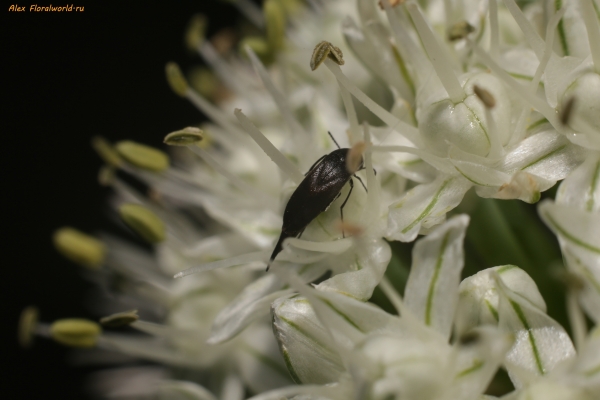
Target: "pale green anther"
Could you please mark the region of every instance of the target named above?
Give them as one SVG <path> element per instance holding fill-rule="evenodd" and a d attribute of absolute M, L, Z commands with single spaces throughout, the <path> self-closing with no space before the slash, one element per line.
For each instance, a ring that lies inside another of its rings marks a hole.
<path fill-rule="evenodd" d="M 261 37 L 255 36 L 251 36 L 243 38 L 239 45 L 240 53 L 245 54 L 245 50 L 246 46 L 250 48 L 254 53 L 262 59 L 267 58 L 270 54 L 270 50 L 269 45 L 265 39 Z"/>
<path fill-rule="evenodd" d="M 138 313 L 137 315 L 138 310 L 132 310 L 123 312 L 116 313 L 100 319 L 100 324 L 105 327 L 115 328 L 120 327 L 127 326 L 139 319 Z"/>
<path fill-rule="evenodd" d="M 203 140 L 203 132 L 201 129 L 194 127 L 186 127 L 184 129 L 170 133 L 164 138 L 164 143 L 168 145 L 177 146 L 188 146 L 197 144 Z"/>
<path fill-rule="evenodd" d="M 461 21 L 449 28 L 447 33 L 447 37 L 449 41 L 454 41 L 462 39 L 466 37 L 471 33 L 475 31 L 475 28 L 466 21 Z"/>
<path fill-rule="evenodd" d="M 114 182 L 115 174 L 115 168 L 110 166 L 102 166 L 98 174 L 98 180 L 101 186 L 109 186 Z"/>
<path fill-rule="evenodd" d="M 339 65 L 344 65 L 343 54 L 341 50 L 337 47 L 326 41 L 323 41 L 317 44 L 313 52 L 310 62 L 310 66 L 312 71 L 316 70 L 323 62 L 327 57 L 331 59 Z"/>
<path fill-rule="evenodd" d="M 174 62 L 170 62 L 166 65 L 165 69 L 167 80 L 172 90 L 178 95 L 184 98 L 189 86 L 178 65 Z"/>
<path fill-rule="evenodd" d="M 187 45 L 189 49 L 195 51 L 202 43 L 205 39 L 206 32 L 207 26 L 207 19 L 204 15 L 200 14 L 195 14 L 191 19 L 188 25 L 185 36 L 185 40 Z"/>
<path fill-rule="evenodd" d="M 267 42 L 271 51 L 275 52 L 283 48 L 284 44 L 286 19 L 284 10 L 278 0 L 266 0 L 263 5 L 263 11 L 266 23 Z"/>
<path fill-rule="evenodd" d="M 92 146 L 105 163 L 109 165 L 117 168 L 121 166 L 122 160 L 118 153 L 112 145 L 104 138 L 100 136 L 95 136 L 97 137 L 92 138 Z"/>
<path fill-rule="evenodd" d="M 219 80 L 211 70 L 207 68 L 194 68 L 188 75 L 190 85 L 199 93 L 203 96 L 207 98 L 212 98 L 219 88 L 220 84 Z"/>
<path fill-rule="evenodd" d="M 53 238 L 53 242 L 57 250 L 68 259 L 80 265 L 93 269 L 99 268 L 105 258 L 106 248 L 102 242 L 95 238 L 70 227 L 63 227 L 54 232 Z"/>
<path fill-rule="evenodd" d="M 51 325 L 50 330 L 51 337 L 56 341 L 67 346 L 81 348 L 88 348 L 93 347 L 97 344 L 97 339 L 101 332 L 101 328 L 100 325 L 92 321 L 83 319 L 64 319 L 56 321 Z"/>
<path fill-rule="evenodd" d="M 162 242 L 165 238 L 165 224 L 153 212 L 143 206 L 136 204 L 123 204 L 119 209 L 119 213 L 124 222 L 144 239 L 151 243 L 157 243 Z"/>
<path fill-rule="evenodd" d="M 140 168 L 156 172 L 164 171 L 169 165 L 169 156 L 162 151 L 148 146 L 131 141 L 119 141 L 115 147 L 119 154 L 128 162 Z"/>
<path fill-rule="evenodd" d="M 18 331 L 18 340 L 20 345 L 25 348 L 29 348 L 33 342 L 33 338 L 35 333 L 35 329 L 37 325 L 39 313 L 37 308 L 33 306 L 28 306 L 22 311 L 19 322 Z"/>

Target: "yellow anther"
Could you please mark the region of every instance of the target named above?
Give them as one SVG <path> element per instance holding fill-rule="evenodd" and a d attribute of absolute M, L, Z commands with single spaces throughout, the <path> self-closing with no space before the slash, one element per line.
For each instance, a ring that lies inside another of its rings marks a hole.
<path fill-rule="evenodd" d="M 341 50 L 337 47 L 326 41 L 323 41 L 316 45 L 311 58 L 310 63 L 311 70 L 315 71 L 327 57 L 331 59 L 339 65 L 344 65 L 343 54 Z"/>
<path fill-rule="evenodd" d="M 178 95 L 184 98 L 189 86 L 178 65 L 173 62 L 168 62 L 165 68 L 167 80 L 172 90 Z"/>
<path fill-rule="evenodd" d="M 84 348 L 94 347 L 97 343 L 97 339 L 101 331 L 100 325 L 92 321 L 83 319 L 62 319 L 54 322 L 50 328 L 51 337 L 56 341 L 60 343 L 71 347 Z"/>
<path fill-rule="evenodd" d="M 92 146 L 105 163 L 111 166 L 116 167 L 120 167 L 122 163 L 122 159 L 112 145 L 104 138 L 100 136 L 97 136 L 92 139 Z"/>
<path fill-rule="evenodd" d="M 53 241 L 56 249 L 67 258 L 80 265 L 93 269 L 98 269 L 104 260 L 106 248 L 102 242 L 95 238 L 70 227 L 63 227 L 54 232 Z"/>
<path fill-rule="evenodd" d="M 196 14 L 191 18 L 186 31 L 185 36 L 185 42 L 189 49 L 195 51 L 198 47 L 205 40 L 205 36 L 207 27 L 207 17 L 201 14 Z"/>
<path fill-rule="evenodd" d="M 151 243 L 157 243 L 162 242 L 165 238 L 165 226 L 158 216 L 148 209 L 143 206 L 136 204 L 123 204 L 119 209 L 119 213 L 124 222 L 144 239 Z"/>
<path fill-rule="evenodd" d="M 170 133 L 164 138 L 164 143 L 168 145 L 177 146 L 187 146 L 197 144 L 203 140 L 203 131 L 198 128 L 194 127 L 186 127 L 184 129 Z"/>
<path fill-rule="evenodd" d="M 100 324 L 105 327 L 113 328 L 127 326 L 139 319 L 138 313 L 137 315 L 138 310 L 131 310 L 123 312 L 116 313 L 100 319 Z"/>
<path fill-rule="evenodd" d="M 491 109 L 495 107 L 496 103 L 496 101 L 492 94 L 488 91 L 477 85 L 474 85 L 473 88 L 474 93 L 482 102 L 487 108 Z"/>
<path fill-rule="evenodd" d="M 156 172 L 164 171 L 169 165 L 169 158 L 167 154 L 160 150 L 141 144 L 131 141 L 121 141 L 117 143 L 115 147 L 119 154 L 128 162 L 140 168 Z"/>
<path fill-rule="evenodd" d="M 266 23 L 266 28 L 267 40 L 269 47 L 272 52 L 275 52 L 283 48 L 284 44 L 286 19 L 284 10 L 278 0 L 266 0 L 263 5 L 263 10 Z"/>
<path fill-rule="evenodd" d="M 353 174 L 362 166 L 363 162 L 363 154 L 366 148 L 366 144 L 364 142 L 360 141 L 350 148 L 347 155 L 346 160 L 346 168 L 349 173 Z"/>
<path fill-rule="evenodd" d="M 197 67 L 191 70 L 188 75 L 189 83 L 193 88 L 195 90 L 204 97 L 211 99 L 220 86 L 219 80 L 211 70 L 207 68 Z"/>
<path fill-rule="evenodd" d="M 19 322 L 18 331 L 18 340 L 21 346 L 25 348 L 29 348 L 32 344 L 36 326 L 37 326 L 39 313 L 37 308 L 33 306 L 28 306 L 22 311 Z"/>

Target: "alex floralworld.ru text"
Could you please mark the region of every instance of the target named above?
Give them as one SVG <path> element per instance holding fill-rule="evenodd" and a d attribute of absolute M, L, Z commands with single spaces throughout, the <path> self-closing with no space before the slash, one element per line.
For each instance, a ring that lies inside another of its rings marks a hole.
<path fill-rule="evenodd" d="M 47 6 L 41 6 L 34 4 L 29 6 L 28 11 L 33 12 L 73 12 L 71 11 L 80 12 L 84 12 L 84 6 L 74 6 L 73 4 L 69 4 L 62 6 L 54 6 L 51 4 Z M 25 6 L 20 6 L 17 4 L 11 4 L 7 11 L 22 12 L 27 11 Z"/>

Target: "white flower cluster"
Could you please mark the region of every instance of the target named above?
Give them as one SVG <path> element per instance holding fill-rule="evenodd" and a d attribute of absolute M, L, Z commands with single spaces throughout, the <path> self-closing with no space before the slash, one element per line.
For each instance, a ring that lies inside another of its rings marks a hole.
<path fill-rule="evenodd" d="M 239 52 L 228 35 L 205 39 L 203 18 L 192 19 L 187 40 L 209 66 L 186 81 L 175 63 L 167 65 L 167 77 L 174 91 L 197 106 L 211 121 L 200 128 L 187 128 L 167 135 L 165 142 L 174 146 L 173 161 L 161 151 L 128 141 L 112 145 L 99 138 L 93 144 L 107 164 L 100 179 L 116 191 L 115 205 L 123 222 L 154 247 L 154 255 L 114 237 L 95 239 L 67 227 L 54 236 L 57 248 L 71 259 L 92 269 L 105 293 L 119 292 L 99 304 L 106 327 L 128 325 L 146 335 L 104 331 L 92 321 L 62 320 L 49 325 L 38 323 L 32 310 L 24 312 L 20 338 L 27 344 L 34 332 L 75 347 L 95 347 L 157 362 L 166 368 L 122 368 L 98 377 L 99 389 L 106 397 L 146 397 L 238 400 L 252 393 L 255 399 L 485 399 L 488 386 L 500 368 L 506 370 L 515 388 L 502 399 L 595 399 L 600 397 L 600 328 L 588 330 L 584 313 L 598 326 L 600 315 L 600 9 L 596 0 L 557 1 L 473 0 L 265 0 L 262 12 L 249 0 L 232 1 L 258 29 L 240 41 Z M 532 202 L 562 179 L 555 201 L 543 200 L 538 209 L 542 219 L 558 237 L 566 266 L 567 298 L 573 341 L 562 326 L 546 314 L 546 304 L 532 278 L 516 265 L 491 267 L 460 281 L 464 263 L 463 244 L 469 216 L 445 217 L 472 187 L 480 197 Z M 315 161 L 338 145 L 364 157 L 364 169 L 356 172 L 327 210 L 305 225 L 302 236 L 287 238 L 269 273 L 263 271 L 282 228 L 282 213 L 301 213 L 285 206 Z M 384 274 L 392 256 L 389 241 L 413 242 L 418 236 L 403 299 Z M 399 314 L 390 314 L 368 301 L 379 286 Z M 125 172 L 151 187 L 147 196 L 121 178 Z M 113 314 L 134 307 L 147 320 L 140 320 L 136 311 Z"/>

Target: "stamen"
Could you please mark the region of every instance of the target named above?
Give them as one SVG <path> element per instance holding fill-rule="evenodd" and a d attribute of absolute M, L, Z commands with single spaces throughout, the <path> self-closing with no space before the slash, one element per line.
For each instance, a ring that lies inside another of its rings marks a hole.
<path fill-rule="evenodd" d="M 488 1 L 489 10 L 490 28 L 490 54 L 493 59 L 498 59 L 500 46 L 499 43 L 499 30 L 497 1 Z"/>
<path fill-rule="evenodd" d="M 361 220 L 364 225 L 367 225 L 369 221 L 379 221 L 380 213 L 380 187 L 376 179 L 372 161 L 372 146 L 371 135 L 368 124 L 364 121 L 363 126 L 364 143 L 367 148 L 364 153 L 364 157 L 368 190 L 366 203 Z M 368 227 L 371 229 L 378 229 L 377 222 Z"/>
<path fill-rule="evenodd" d="M 448 29 L 447 36 L 449 42 L 455 41 L 466 38 L 469 34 L 475 31 L 475 28 L 466 21 L 462 21 L 455 24 Z"/>
<path fill-rule="evenodd" d="M 185 97 L 188 90 L 189 86 L 178 65 L 173 62 L 167 63 L 165 68 L 166 76 L 168 83 L 173 91 L 178 95 L 182 97 Z"/>
<path fill-rule="evenodd" d="M 374 114 L 389 126 L 397 129 L 400 134 L 404 136 L 414 144 L 418 144 L 420 142 L 418 138 L 419 132 L 416 128 L 400 120 L 386 110 L 371 99 L 347 78 L 343 73 L 337 64 L 330 60 L 325 60 L 324 63 L 335 76 L 338 82 L 346 88 L 353 96 L 367 107 Z"/>
<path fill-rule="evenodd" d="M 196 14 L 190 19 L 185 35 L 185 39 L 187 46 L 190 50 L 194 50 L 201 46 L 205 39 L 207 27 L 208 22 L 206 16 L 200 14 Z"/>
<path fill-rule="evenodd" d="M 165 240 L 165 225 L 159 217 L 150 210 L 143 206 L 138 204 L 128 203 L 130 204 L 124 204 L 119 207 L 119 215 L 126 224 L 146 241 L 152 244 L 156 244 Z"/>
<path fill-rule="evenodd" d="M 188 146 L 197 144 L 204 139 L 203 132 L 201 129 L 194 127 L 186 127 L 184 129 L 170 133 L 164 137 L 164 143 L 172 146 Z"/>
<path fill-rule="evenodd" d="M 490 140 L 490 150 L 487 157 L 493 160 L 498 159 L 502 156 L 503 150 L 498 133 L 497 126 L 494 118 L 492 114 L 491 109 L 495 107 L 496 101 L 494 97 L 486 90 L 474 84 L 473 89 L 475 94 L 482 102 L 485 106 L 485 116 L 488 129 L 488 137 Z"/>
<path fill-rule="evenodd" d="M 327 58 L 333 60 L 336 64 L 340 65 L 344 65 L 343 54 L 341 50 L 337 47 L 326 41 L 322 41 L 316 45 L 313 51 L 310 62 L 310 66 L 312 71 L 316 70 Z"/>
<path fill-rule="evenodd" d="M 575 97 L 570 97 L 564 104 L 562 107 L 562 110 L 560 114 L 560 120 L 563 125 L 566 126 L 568 125 L 571 118 L 574 105 L 576 101 Z"/>
<path fill-rule="evenodd" d="M 426 58 L 421 49 L 405 28 L 405 24 L 401 21 L 396 13 L 391 7 L 388 0 L 382 0 L 390 26 L 395 40 L 395 44 L 405 60 L 410 59 L 413 67 L 413 73 L 418 77 L 423 78 L 430 74 L 431 64 Z"/>
<path fill-rule="evenodd" d="M 27 306 L 22 312 L 20 316 L 18 328 L 18 339 L 19 343 L 23 348 L 27 348 L 31 347 L 35 335 L 36 329 L 38 322 L 39 312 L 37 308 L 33 306 Z"/>
<path fill-rule="evenodd" d="M 104 162 L 110 166 L 117 168 L 121 166 L 123 162 L 117 151 L 115 149 L 106 139 L 100 136 L 92 137 L 92 146 Z"/>
<path fill-rule="evenodd" d="M 596 73 L 600 74 L 600 27 L 598 19 L 596 17 L 597 14 L 592 3 L 593 0 L 580 0 L 581 13 L 585 24 L 591 53 L 595 68 Z"/>
<path fill-rule="evenodd" d="M 64 227 L 57 230 L 53 235 L 53 240 L 55 248 L 63 255 L 67 258 L 76 263 L 91 269 L 99 269 L 105 258 L 106 250 L 106 246 L 99 240 L 70 227 Z"/>
<path fill-rule="evenodd" d="M 262 28 L 265 24 L 264 18 L 263 14 L 260 9 L 253 1 L 249 0 L 229 0 L 229 2 L 233 3 L 244 16 L 258 28 Z"/>
<path fill-rule="evenodd" d="M 196 273 L 213 270 L 215 269 L 226 268 L 260 261 L 261 263 L 268 256 L 270 251 L 259 251 L 257 252 L 249 253 L 217 261 L 204 264 L 184 270 L 174 275 L 175 279 L 184 277 Z"/>
<path fill-rule="evenodd" d="M 50 331 L 51 337 L 56 341 L 67 346 L 79 348 L 88 348 L 93 347 L 97 344 L 97 339 L 102 330 L 98 324 L 92 321 L 83 319 L 63 319 L 55 321 L 51 326 Z"/>
<path fill-rule="evenodd" d="M 358 142 L 351 147 L 347 155 L 346 160 L 346 168 L 349 173 L 353 174 L 358 171 L 363 163 L 363 154 L 366 148 L 365 142 L 360 141 L 362 142 Z"/>
<path fill-rule="evenodd" d="M 131 164 L 139 168 L 155 172 L 160 172 L 168 168 L 169 164 L 169 156 L 162 151 L 155 148 L 131 141 L 119 141 L 115 146 L 115 148 L 121 157 Z"/>
<path fill-rule="evenodd" d="M 563 131 L 554 111 L 545 101 L 529 91 L 528 88 L 522 86 L 498 65 L 485 51 L 480 48 L 477 44 L 473 43 L 473 48 L 474 52 L 481 60 L 487 66 L 503 81 L 510 87 L 522 98 L 541 113 L 559 132 Z"/>
<path fill-rule="evenodd" d="M 188 148 L 195 154 L 202 158 L 209 166 L 229 180 L 232 184 L 255 200 L 260 199 L 262 203 L 273 207 L 276 206 L 274 199 L 270 196 L 263 192 L 258 190 L 233 174 L 219 163 L 206 151 L 198 147 L 193 146 Z"/>
<path fill-rule="evenodd" d="M 538 59 L 541 60 L 543 56 L 544 42 L 537 33 L 534 28 L 514 0 L 503 0 L 505 5 L 523 32 L 526 40 L 535 53 Z"/>
<path fill-rule="evenodd" d="M 282 49 L 284 45 L 285 33 L 286 17 L 279 0 L 265 0 L 263 4 L 263 11 L 266 24 L 266 35 L 270 50 L 274 53 Z"/>
<path fill-rule="evenodd" d="M 424 47 L 435 70 L 441 82 L 448 94 L 451 101 L 455 104 L 464 100 L 466 95 L 451 67 L 452 63 L 452 59 L 446 54 L 447 48 L 440 46 L 438 42 L 418 7 L 413 4 L 408 4 L 407 8 L 413 20 Z"/>
<path fill-rule="evenodd" d="M 235 109 L 234 114 L 244 129 L 271 159 L 282 171 L 285 175 L 297 184 L 298 184 L 304 179 L 304 175 L 299 171 L 297 167 L 290 162 L 256 127 L 242 112 L 240 109 Z"/>
<path fill-rule="evenodd" d="M 100 318 L 100 324 L 105 327 L 113 328 L 117 328 L 127 326 L 139 319 L 138 309 L 112 314 L 106 317 Z"/>
<path fill-rule="evenodd" d="M 294 116 L 288 103 L 287 99 L 275 86 L 262 63 L 250 48 L 248 47 L 246 51 L 253 65 L 255 70 L 260 77 L 265 87 L 273 99 L 276 105 L 293 134 L 296 138 L 308 137 L 308 135 Z"/>

